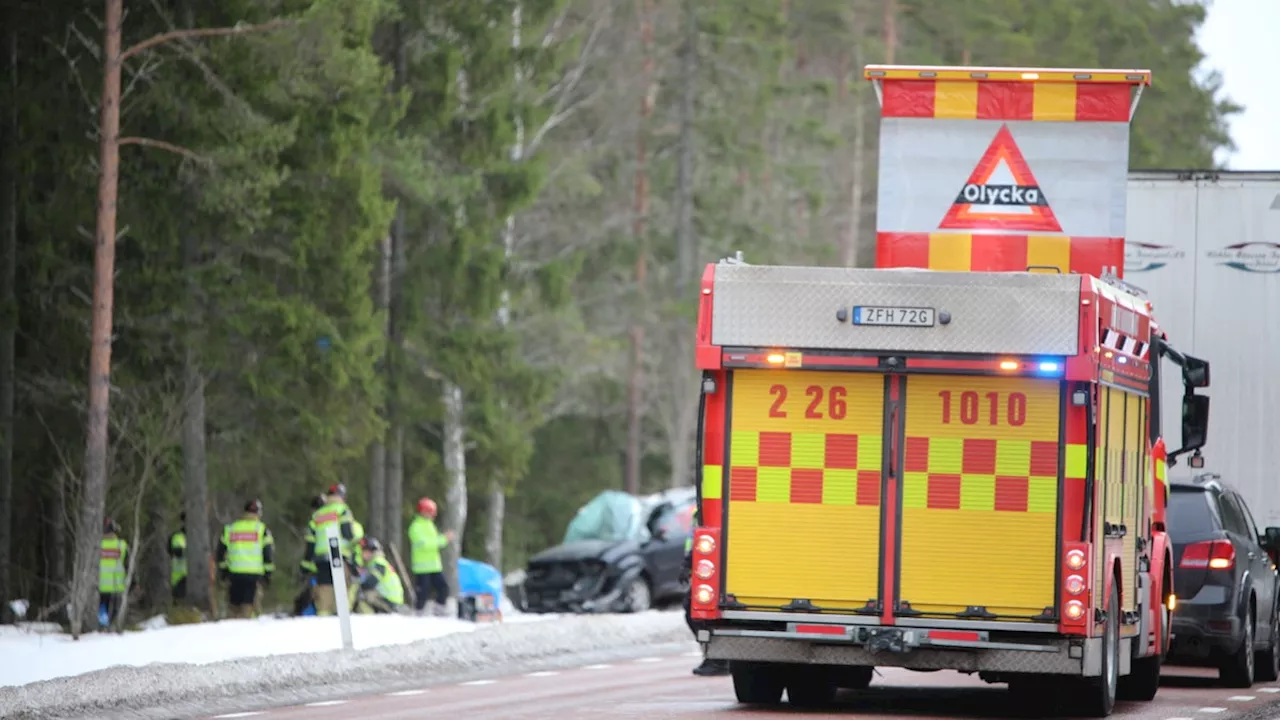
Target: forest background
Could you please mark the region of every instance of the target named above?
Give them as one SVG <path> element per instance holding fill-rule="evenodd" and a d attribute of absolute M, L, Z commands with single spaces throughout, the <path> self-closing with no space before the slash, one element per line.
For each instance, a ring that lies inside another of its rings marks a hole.
<path fill-rule="evenodd" d="M 103 515 L 115 518 L 136 550 L 137 608 L 150 611 L 168 603 L 167 539 L 186 510 L 192 602 L 209 607 L 212 538 L 252 497 L 262 498 L 278 547 L 276 600 L 291 596 L 311 497 L 340 480 L 368 534 L 400 544 L 417 497 L 437 498 L 442 528 L 459 530 L 461 552 L 509 571 L 559 539 L 573 511 L 602 488 L 647 492 L 691 483 L 697 388 L 691 353 L 694 300 L 703 265 L 741 250 L 754 263 L 873 265 L 878 108 L 860 67 L 871 62 L 1150 68 L 1155 74 L 1132 127 L 1132 168 L 1210 168 L 1215 150 L 1230 146 L 1225 121 L 1234 111 L 1193 41 L 1206 3 L 1161 0 L 468 0 L 106 0 L 123 4 L 120 131 L 106 136 L 119 156 L 111 372 L 105 453 L 86 453 L 90 345 L 102 170 L 104 58 L 117 56 L 103 4 L 68 0 L 9 0 L 0 25 L 0 617 L 15 597 L 57 620 L 74 597 L 80 619 L 96 591 L 98 542 Z"/>

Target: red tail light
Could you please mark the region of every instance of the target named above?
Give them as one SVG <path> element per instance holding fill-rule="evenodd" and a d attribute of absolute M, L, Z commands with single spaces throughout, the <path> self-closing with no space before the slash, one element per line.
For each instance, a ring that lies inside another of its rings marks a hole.
<path fill-rule="evenodd" d="M 1061 563 L 1060 588 L 1060 626 L 1062 631 L 1075 634 L 1084 633 L 1088 623 L 1090 600 L 1090 573 L 1089 560 L 1092 552 L 1089 543 L 1066 543 Z"/>
<path fill-rule="evenodd" d="M 719 617 L 720 579 L 720 528 L 700 527 L 695 529 L 693 540 L 692 561 L 692 574 L 690 590 L 691 597 L 690 612 L 694 619 L 714 619 Z"/>
<path fill-rule="evenodd" d="M 1180 568 L 1225 570 L 1234 567 L 1235 553 L 1234 547 L 1229 540 L 1212 540 L 1189 544 L 1185 547 L 1180 563 Z"/>

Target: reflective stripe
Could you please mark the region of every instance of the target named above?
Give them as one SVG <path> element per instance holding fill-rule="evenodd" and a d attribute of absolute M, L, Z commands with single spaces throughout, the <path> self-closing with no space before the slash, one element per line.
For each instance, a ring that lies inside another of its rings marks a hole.
<path fill-rule="evenodd" d="M 263 553 L 266 537 L 266 526 L 260 521 L 250 518 L 242 518 L 225 527 L 223 541 L 227 548 L 226 562 L 228 571 L 235 574 L 262 575 L 265 571 Z"/>
<path fill-rule="evenodd" d="M 330 525 L 340 525 L 343 521 L 352 522 L 353 520 L 349 507 L 342 501 L 327 504 L 316 510 L 312 517 L 312 528 L 314 532 L 314 540 L 313 553 L 318 556 L 325 556 L 328 550 L 327 529 Z M 352 543 L 339 534 L 340 552 L 345 556 L 349 557 Z M 358 540 L 359 536 L 354 539 Z"/>
<path fill-rule="evenodd" d="M 703 469 L 702 486 L 702 495 L 703 499 L 721 499 L 723 486 L 723 469 L 721 465 L 704 465 Z"/>
<path fill-rule="evenodd" d="M 99 589 L 102 594 L 116 594 L 125 592 L 126 568 L 123 560 L 128 547 L 127 542 L 119 538 L 102 538 L 100 548 Z"/>
<path fill-rule="evenodd" d="M 1086 477 L 1087 473 L 1087 446 L 1084 444 L 1073 444 L 1065 445 L 1065 477 L 1082 479 Z"/>

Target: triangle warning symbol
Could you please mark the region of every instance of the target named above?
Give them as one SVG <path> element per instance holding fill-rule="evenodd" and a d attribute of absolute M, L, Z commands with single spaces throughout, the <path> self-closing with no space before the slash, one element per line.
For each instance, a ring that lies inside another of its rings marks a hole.
<path fill-rule="evenodd" d="M 1037 232 L 1061 232 L 1061 227 L 1007 126 L 1003 124 L 938 227 L 942 229 L 968 230 L 979 229 Z"/>

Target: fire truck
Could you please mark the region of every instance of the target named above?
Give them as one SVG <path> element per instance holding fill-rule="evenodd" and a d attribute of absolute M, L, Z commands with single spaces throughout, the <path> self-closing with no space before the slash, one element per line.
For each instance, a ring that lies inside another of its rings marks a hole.
<path fill-rule="evenodd" d="M 1057 697 L 1088 716 L 1107 717 L 1120 699 L 1150 700 L 1156 695 L 1175 599 L 1166 515 L 1165 470 L 1182 455 L 1198 468 L 1207 430 L 1209 365 L 1174 348 L 1140 289 L 1122 280 L 1129 122 L 1151 73 L 1145 71 L 866 66 L 882 108 L 875 268 L 752 265 L 737 257 L 706 266 L 701 282 L 695 356 L 701 372 L 697 477 L 700 524 L 694 532 L 690 610 L 708 658 L 728 660 L 740 703 L 813 706 L 831 703 L 839 689 L 866 688 L 876 667 L 970 672 L 1032 699 Z M 1184 386 L 1181 437 L 1175 448 L 1160 423 L 1159 387 L 1170 382 Z"/>

